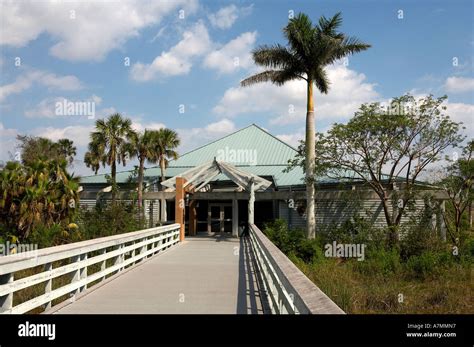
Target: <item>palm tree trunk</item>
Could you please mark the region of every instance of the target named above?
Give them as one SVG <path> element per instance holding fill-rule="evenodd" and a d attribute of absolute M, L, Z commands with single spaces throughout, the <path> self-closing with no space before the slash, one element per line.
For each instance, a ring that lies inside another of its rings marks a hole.
<path fill-rule="evenodd" d="M 314 112 L 313 89 L 313 82 L 308 79 L 307 86 L 307 105 L 306 128 L 306 180 L 307 202 L 307 207 L 306 211 L 307 219 L 307 239 L 314 239 L 315 237 L 316 222 L 315 217 L 315 184 L 314 180 L 315 164 L 315 119 Z"/>
<path fill-rule="evenodd" d="M 115 205 L 116 195 L 116 164 L 115 160 L 112 161 L 111 170 L 112 188 L 112 205 Z"/>
<path fill-rule="evenodd" d="M 142 204 L 143 188 L 144 168 L 145 157 L 141 157 L 139 160 L 139 164 L 138 181 L 138 194 L 137 201 L 138 199 L 138 204 L 139 214 L 142 209 Z"/>
<path fill-rule="evenodd" d="M 160 159 L 160 165 L 161 175 L 160 180 L 162 183 L 165 179 L 165 158 L 162 156 Z"/>

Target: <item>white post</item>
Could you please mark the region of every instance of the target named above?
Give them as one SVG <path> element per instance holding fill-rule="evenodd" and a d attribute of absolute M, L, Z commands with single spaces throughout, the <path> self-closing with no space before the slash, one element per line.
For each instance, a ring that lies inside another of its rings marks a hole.
<path fill-rule="evenodd" d="M 255 199 L 254 184 L 253 177 L 250 182 L 250 196 L 248 204 L 248 220 L 249 228 L 251 224 L 254 224 L 254 205 Z"/>
<path fill-rule="evenodd" d="M 45 294 L 49 294 L 51 292 L 52 288 L 52 280 L 51 278 L 45 282 Z M 52 263 L 47 263 L 46 265 L 45 263 L 44 271 L 50 273 L 52 270 Z M 49 301 L 44 305 L 44 309 L 47 310 L 51 308 L 53 302 Z"/>
<path fill-rule="evenodd" d="M 233 199 L 232 202 L 232 236 L 237 237 L 238 237 L 238 201 L 237 199 Z"/>
<path fill-rule="evenodd" d="M 5 312 L 11 310 L 13 306 L 13 292 L 10 292 L 10 293 L 3 296 L 0 296 L 0 312 Z M 0 284 L 6 284 L 11 283 L 14 281 L 14 277 L 13 273 L 7 273 L 9 274 L 0 275 Z"/>
<path fill-rule="evenodd" d="M 160 204 L 160 210 L 161 210 L 160 214 L 160 218 L 161 222 L 166 222 L 167 220 L 166 203 L 166 199 L 161 199 Z"/>
<path fill-rule="evenodd" d="M 84 266 L 80 271 L 80 279 L 82 280 L 86 280 L 87 278 L 87 266 Z M 81 261 L 86 261 L 88 257 L 87 254 L 88 253 L 86 253 L 81 256 Z M 83 284 L 85 285 L 80 287 L 80 292 L 82 292 L 87 289 L 87 284 Z"/>

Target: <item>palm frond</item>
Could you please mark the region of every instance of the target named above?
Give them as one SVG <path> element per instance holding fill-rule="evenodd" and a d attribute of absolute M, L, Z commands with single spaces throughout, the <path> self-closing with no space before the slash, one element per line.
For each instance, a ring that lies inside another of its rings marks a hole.
<path fill-rule="evenodd" d="M 276 44 L 271 46 L 267 45 L 263 45 L 259 47 L 252 52 L 253 58 L 256 64 L 262 66 L 273 69 L 278 69 L 295 64 L 295 58 L 293 54 L 285 47 L 279 44 Z"/>

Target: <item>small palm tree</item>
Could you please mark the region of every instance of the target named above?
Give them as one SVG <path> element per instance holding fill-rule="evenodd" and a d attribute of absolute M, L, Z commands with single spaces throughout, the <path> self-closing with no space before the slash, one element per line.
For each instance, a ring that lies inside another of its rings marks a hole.
<path fill-rule="evenodd" d="M 89 151 L 85 154 L 84 161 L 86 165 L 91 168 L 97 173 L 101 163 L 104 168 L 106 165 L 111 166 L 112 202 L 115 203 L 117 187 L 116 184 L 116 165 L 122 163 L 125 167 L 129 154 L 129 148 L 128 141 L 133 135 L 133 131 L 131 127 L 131 120 L 123 117 L 118 113 L 108 116 L 107 120 L 101 119 L 97 120 L 95 125 L 96 129 L 90 136 L 91 140 L 89 144 Z"/>
<path fill-rule="evenodd" d="M 317 87 L 320 92 L 326 94 L 330 88 L 325 67 L 348 55 L 368 49 L 371 46 L 337 31 L 342 23 L 342 18 L 340 12 L 329 19 L 322 16 L 314 27 L 308 16 L 301 13 L 291 19 L 283 31 L 288 43 L 287 47 L 278 44 L 270 46 L 264 45 L 253 51 L 253 58 L 256 64 L 265 67 L 266 70 L 243 80 L 240 85 L 247 86 L 268 81 L 280 86 L 289 81 L 301 79 L 307 81 L 306 147 L 305 166 L 306 176 L 307 206 L 307 238 L 315 238 L 315 186 L 314 182 L 315 160 L 315 127 L 313 93 L 313 85 Z"/>
<path fill-rule="evenodd" d="M 158 135 L 158 131 L 154 130 L 145 129 L 144 133 L 135 133 L 131 136 L 130 141 L 130 149 L 131 157 L 137 157 L 139 162 L 138 171 L 138 208 L 141 209 L 142 207 L 143 185 L 144 177 L 144 169 L 145 161 L 156 162 L 157 155 L 156 152 Z"/>
<path fill-rule="evenodd" d="M 69 165 L 73 163 L 74 159 L 74 157 L 77 153 L 76 152 L 76 148 L 73 144 L 73 141 L 72 141 L 68 139 L 59 139 L 55 145 L 59 156 L 60 156 L 66 159 Z"/>
<path fill-rule="evenodd" d="M 156 133 L 155 146 L 155 156 L 154 160 L 159 163 L 161 172 L 161 176 L 160 180 L 162 183 L 165 179 L 165 172 L 169 159 L 178 159 L 178 153 L 174 150 L 180 145 L 180 140 L 177 133 L 170 129 L 164 128 L 160 128 Z"/>

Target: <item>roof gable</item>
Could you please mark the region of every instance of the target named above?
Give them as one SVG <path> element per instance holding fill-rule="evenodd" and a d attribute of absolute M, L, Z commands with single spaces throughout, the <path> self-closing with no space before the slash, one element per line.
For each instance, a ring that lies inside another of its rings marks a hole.
<path fill-rule="evenodd" d="M 236 166 L 287 165 L 289 160 L 294 158 L 297 153 L 295 149 L 256 125 L 253 124 L 249 126 L 203 146 L 182 155 L 175 161 L 169 162 L 169 167 L 192 167 L 197 166 L 205 162 L 214 160 L 214 158 L 229 163 Z"/>

